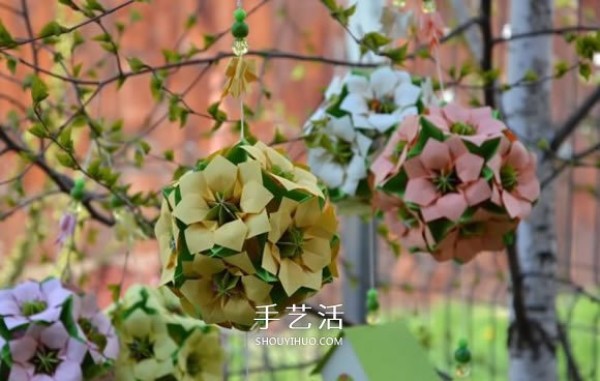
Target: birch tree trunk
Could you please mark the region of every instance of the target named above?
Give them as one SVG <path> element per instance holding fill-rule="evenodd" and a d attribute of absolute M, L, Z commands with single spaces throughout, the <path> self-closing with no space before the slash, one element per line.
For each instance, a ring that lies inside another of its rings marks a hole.
<path fill-rule="evenodd" d="M 509 377 L 511 381 L 529 381 L 536 380 L 553 381 L 558 380 L 555 349 L 557 334 L 557 320 L 555 308 L 556 289 L 554 281 L 557 260 L 554 215 L 555 192 L 551 184 L 544 189 L 540 199 L 528 220 L 522 222 L 519 229 L 516 250 L 511 267 L 515 264 L 519 274 L 513 274 L 511 327 L 509 339 L 510 360 Z M 536 143 L 549 135 L 551 125 L 551 81 L 544 81 L 531 86 L 522 86 L 508 91 L 504 96 L 504 109 L 508 125 L 521 137 Z M 508 70 L 508 83 L 518 82 L 531 70 L 539 79 L 552 73 L 552 37 L 548 35 L 511 41 L 509 45 Z M 513 35 L 533 31 L 551 29 L 553 25 L 553 0 L 512 0 L 511 5 L 510 22 Z M 538 173 L 540 178 L 546 178 L 551 170 L 550 162 L 541 160 L 542 156 L 538 151 Z M 518 288 L 523 289 L 519 296 Z"/>

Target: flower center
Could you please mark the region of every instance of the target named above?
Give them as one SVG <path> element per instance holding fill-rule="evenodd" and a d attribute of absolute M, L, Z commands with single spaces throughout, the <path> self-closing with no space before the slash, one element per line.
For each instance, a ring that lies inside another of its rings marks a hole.
<path fill-rule="evenodd" d="M 460 122 L 456 122 L 450 127 L 450 131 L 453 133 L 460 135 L 468 136 L 475 135 L 477 131 L 476 128 L 471 125 L 464 123 Z"/>
<path fill-rule="evenodd" d="M 194 352 L 189 355 L 186 360 L 186 365 L 187 371 L 191 376 L 195 376 L 202 372 L 202 368 L 201 361 L 201 357 L 198 353 Z"/>
<path fill-rule="evenodd" d="M 130 358 L 138 362 L 148 359 L 152 358 L 154 355 L 154 342 L 150 341 L 148 336 L 142 338 L 138 337 L 134 337 L 132 342 L 128 343 L 128 347 L 130 351 Z"/>
<path fill-rule="evenodd" d="M 285 232 L 277 243 L 277 247 L 279 248 L 281 257 L 286 258 L 294 258 L 302 254 L 303 250 L 304 235 L 303 231 L 296 228 L 291 228 Z"/>
<path fill-rule="evenodd" d="M 436 186 L 437 190 L 444 194 L 456 191 L 456 187 L 459 182 L 458 176 L 454 170 L 448 171 L 441 170 L 438 174 L 433 180 L 433 184 Z"/>
<path fill-rule="evenodd" d="M 218 274 L 213 277 L 213 291 L 220 297 L 233 297 L 240 294 L 240 290 L 237 289 L 240 277 L 232 275 L 229 271 L 225 270 Z"/>
<path fill-rule="evenodd" d="M 29 361 L 34 367 L 35 374 L 43 374 L 51 376 L 53 375 L 61 362 L 61 360 L 59 357 L 59 350 L 55 349 L 51 349 L 45 346 L 40 346 L 36 351 L 33 357 Z"/>
<path fill-rule="evenodd" d="M 237 213 L 241 212 L 236 204 L 231 200 L 226 199 L 224 195 L 217 193 L 215 198 L 217 199 L 208 203 L 210 210 L 207 216 L 207 219 L 214 220 L 218 221 L 219 227 L 229 222 L 233 221 L 237 219 Z"/>
<path fill-rule="evenodd" d="M 518 174 L 517 170 L 513 167 L 509 165 L 505 165 L 505 166 L 501 168 L 500 175 L 501 183 L 504 189 L 510 192 L 515 188 L 518 183 Z"/>
<path fill-rule="evenodd" d="M 373 99 L 368 102 L 368 106 L 370 111 L 381 114 L 389 114 L 393 113 L 396 109 L 396 105 L 392 97 L 385 97 L 381 99 Z"/>
<path fill-rule="evenodd" d="M 342 164 L 346 164 L 350 162 L 352 158 L 353 154 L 352 149 L 352 144 L 346 141 L 342 140 L 337 140 L 333 145 L 332 152 L 334 156 L 336 162 Z"/>
<path fill-rule="evenodd" d="M 90 320 L 85 318 L 79 318 L 78 323 L 82 329 L 84 334 L 88 340 L 96 345 L 100 351 L 104 351 L 107 344 L 107 340 L 106 336 L 99 332 L 98 328 L 92 324 Z"/>
<path fill-rule="evenodd" d="M 24 302 L 21 306 L 21 311 L 23 315 L 28 317 L 42 312 L 47 309 L 47 304 L 45 301 L 39 300 L 33 300 L 35 301 L 30 301 Z"/>

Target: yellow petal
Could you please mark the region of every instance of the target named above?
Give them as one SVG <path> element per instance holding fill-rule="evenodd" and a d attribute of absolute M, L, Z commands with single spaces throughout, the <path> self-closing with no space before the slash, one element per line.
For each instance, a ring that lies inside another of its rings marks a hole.
<path fill-rule="evenodd" d="M 260 163 L 262 168 L 266 168 L 267 162 L 267 158 L 265 155 L 258 147 L 254 146 L 245 145 L 241 147 L 247 152 L 256 160 Z"/>
<path fill-rule="evenodd" d="M 228 320 L 232 321 L 232 322 L 244 325 L 254 325 L 255 311 L 251 305 L 248 300 L 241 298 L 232 298 L 227 301 L 223 307 L 224 313 Z"/>
<path fill-rule="evenodd" d="M 208 206 L 203 198 L 200 195 L 192 194 L 183 198 L 175 208 L 173 212 L 173 215 L 187 225 L 202 221 L 206 216 L 209 212 Z"/>
<path fill-rule="evenodd" d="M 244 185 L 250 182 L 254 181 L 260 184 L 264 183 L 263 182 L 261 165 L 259 161 L 255 160 L 251 160 L 240 164 L 238 166 L 239 171 L 241 180 Z"/>
<path fill-rule="evenodd" d="M 304 273 L 302 268 L 297 264 L 293 261 L 288 259 L 283 259 L 280 264 L 279 278 L 280 278 L 283 287 L 288 296 L 292 296 L 302 285 L 302 281 L 304 277 Z"/>
<path fill-rule="evenodd" d="M 200 254 L 196 254 L 194 258 L 192 267 L 195 273 L 207 277 L 217 273 L 225 269 L 225 265 L 224 265 L 222 260 L 215 258 L 210 257 L 206 255 Z"/>
<path fill-rule="evenodd" d="M 230 222 L 223 225 L 215 231 L 214 236 L 214 243 L 227 248 L 238 251 L 241 251 L 248 232 L 248 228 L 247 227 L 242 220 L 236 220 L 231 222 Z"/>
<path fill-rule="evenodd" d="M 203 279 L 193 280 L 188 280 L 184 282 L 180 289 L 182 295 L 186 298 L 188 302 L 195 306 L 197 306 L 201 304 L 204 305 L 211 303 L 215 296 L 208 292 L 210 289 L 211 280 Z"/>
<path fill-rule="evenodd" d="M 247 253 L 243 251 L 242 253 L 230 256 L 224 257 L 223 260 L 224 261 L 239 268 L 247 274 L 253 274 L 256 272 L 254 266 L 251 261 Z"/>
<path fill-rule="evenodd" d="M 141 361 L 134 365 L 134 374 L 136 379 L 141 380 L 153 380 L 162 376 L 169 374 L 169 371 L 161 375 L 158 374 L 159 371 L 166 371 L 160 367 L 158 361 L 154 358 L 150 358 Z"/>
<path fill-rule="evenodd" d="M 139 336 L 141 337 L 149 335 L 151 331 L 151 321 L 149 316 L 143 311 L 138 309 L 131 314 L 125 321 L 125 326 L 129 334 L 133 336 Z"/>
<path fill-rule="evenodd" d="M 305 266 L 309 268 L 312 272 L 317 272 L 322 270 L 330 264 L 330 254 L 326 255 L 321 253 L 316 252 L 304 251 L 302 254 L 302 260 Z"/>
<path fill-rule="evenodd" d="M 201 224 L 193 224 L 188 227 L 185 231 L 185 236 L 187 247 L 191 254 L 200 253 L 210 249 L 214 246 L 215 242 L 215 233 L 207 229 Z"/>
<path fill-rule="evenodd" d="M 270 301 L 269 294 L 272 288 L 270 284 L 264 282 L 260 279 L 255 276 L 246 276 L 242 278 L 242 282 L 244 286 L 244 289 L 248 298 L 258 304 L 269 303 Z"/>
<path fill-rule="evenodd" d="M 281 210 L 271 215 L 270 221 L 271 229 L 268 236 L 268 240 L 273 243 L 278 242 L 287 229 L 292 225 L 292 217 L 288 214 Z"/>
<path fill-rule="evenodd" d="M 309 272 L 308 271 L 304 272 L 301 278 L 302 286 L 315 290 L 320 290 L 322 286 L 322 271 L 313 272 Z"/>
<path fill-rule="evenodd" d="M 190 195 L 195 194 L 200 195 L 204 195 L 207 191 L 207 186 L 205 178 L 202 172 L 189 171 L 180 178 L 179 183 L 179 189 L 183 199 Z"/>
<path fill-rule="evenodd" d="M 290 160 L 282 154 L 275 149 L 272 148 L 259 141 L 254 145 L 265 153 L 271 164 L 278 167 L 282 170 L 286 172 L 293 172 L 294 166 Z"/>
<path fill-rule="evenodd" d="M 249 230 L 248 233 L 248 239 L 256 236 L 262 234 L 269 232 L 271 228 L 270 222 L 266 210 L 263 210 L 262 213 L 255 215 L 251 215 L 245 218 L 245 223 Z"/>
<path fill-rule="evenodd" d="M 316 177 L 311 173 L 301 168 L 296 167 L 294 170 L 294 177 L 298 185 L 304 189 L 317 196 L 322 198 L 326 198 L 325 197 L 321 189 L 318 185 L 318 181 Z"/>
<path fill-rule="evenodd" d="M 204 170 L 203 172 L 208 186 L 212 191 L 221 193 L 226 196 L 232 194 L 237 177 L 237 168 L 238 167 L 222 156 L 216 155 Z"/>
<path fill-rule="evenodd" d="M 271 244 L 267 243 L 264 248 L 261 266 L 266 270 L 272 274 L 277 275 L 279 267 L 279 266 L 274 257 L 271 248 Z"/>
<path fill-rule="evenodd" d="M 320 199 L 316 197 L 312 197 L 312 198 L 301 203 L 297 207 L 294 219 L 297 226 L 303 228 L 309 227 L 314 225 L 318 222 L 320 217 L 321 217 L 322 213 L 319 203 Z"/>
<path fill-rule="evenodd" d="M 241 208 L 243 212 L 248 213 L 260 213 L 273 198 L 273 195 L 260 183 L 252 181 L 246 184 L 242 191 L 240 203 Z"/>

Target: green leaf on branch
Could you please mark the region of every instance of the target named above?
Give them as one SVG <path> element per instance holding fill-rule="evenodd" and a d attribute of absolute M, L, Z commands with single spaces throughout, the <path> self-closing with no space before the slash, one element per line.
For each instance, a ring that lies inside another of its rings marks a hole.
<path fill-rule="evenodd" d="M 103 6 L 96 0 L 86 0 L 86 6 L 85 4 L 86 9 L 90 10 L 91 11 L 96 11 L 105 12 L 105 10 Z"/>
<path fill-rule="evenodd" d="M 364 35 L 360 42 L 360 46 L 361 54 L 363 55 L 369 51 L 376 53 L 379 53 L 380 48 L 390 43 L 391 39 L 382 34 L 375 32 L 371 32 Z"/>
<path fill-rule="evenodd" d="M 208 114 L 212 116 L 212 117 L 215 121 L 215 125 L 212 127 L 211 132 L 217 131 L 227 119 L 228 115 L 223 111 L 219 109 L 220 103 L 221 102 L 216 102 L 212 104 L 211 104 L 207 110 Z"/>
<path fill-rule="evenodd" d="M 394 64 L 398 65 L 402 65 L 406 59 L 408 47 L 408 44 L 404 44 L 403 46 L 396 48 L 384 50 L 381 54 L 386 57 L 390 58 Z"/>
<path fill-rule="evenodd" d="M 77 166 L 71 155 L 65 152 L 57 152 L 56 157 L 56 158 L 61 165 L 67 168 L 74 169 L 77 167 Z"/>
<path fill-rule="evenodd" d="M 0 21 L 0 47 L 3 48 L 10 48 L 16 46 L 16 42 L 13 38 L 11 34 L 9 32 L 5 27 L 1 19 Z"/>
<path fill-rule="evenodd" d="M 590 77 L 592 72 L 591 66 L 589 63 L 583 62 L 581 62 L 579 68 L 579 74 L 584 78 L 588 81 Z"/>
<path fill-rule="evenodd" d="M 38 37 L 43 38 L 45 38 L 53 36 L 58 36 L 68 31 L 68 28 L 65 27 L 61 25 L 57 22 L 53 20 L 45 25 L 41 30 L 38 35 Z"/>
<path fill-rule="evenodd" d="M 131 69 L 134 73 L 138 73 L 139 72 L 143 69 L 148 67 L 143 61 L 138 58 L 134 57 L 132 57 L 127 59 L 128 62 Z"/>
<path fill-rule="evenodd" d="M 531 69 L 530 69 L 526 71 L 523 77 L 523 81 L 527 83 L 529 83 L 537 81 L 539 78 L 538 74 L 534 71 Z"/>
<path fill-rule="evenodd" d="M 49 96 L 48 89 L 47 85 L 37 76 L 33 76 L 31 83 L 31 91 L 32 99 L 35 104 L 38 104 L 44 100 Z"/>
<path fill-rule="evenodd" d="M 48 137 L 48 132 L 44 126 L 40 123 L 35 123 L 28 131 L 29 133 L 39 138 L 44 138 Z"/>
<path fill-rule="evenodd" d="M 554 68 L 555 75 L 557 78 L 561 78 L 563 76 L 568 72 L 569 68 L 569 64 L 565 61 L 559 61 L 555 63 Z"/>
<path fill-rule="evenodd" d="M 204 34 L 203 37 L 204 46 L 203 49 L 206 50 L 210 48 L 217 40 L 217 38 L 215 35 L 209 34 Z"/>
<path fill-rule="evenodd" d="M 10 73 L 14 75 L 16 71 L 17 61 L 16 59 L 12 57 L 9 57 L 8 56 L 6 66 L 7 64 L 7 69 L 8 69 Z"/>

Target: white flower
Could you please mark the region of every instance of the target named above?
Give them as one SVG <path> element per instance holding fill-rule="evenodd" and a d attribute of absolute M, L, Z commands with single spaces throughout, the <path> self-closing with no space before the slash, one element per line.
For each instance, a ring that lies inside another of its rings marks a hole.
<path fill-rule="evenodd" d="M 326 116 L 324 128 L 317 132 L 312 129 L 309 133 L 319 133 L 330 142 L 329 147 L 320 146 L 308 149 L 308 162 L 314 174 L 318 177 L 331 189 L 340 189 L 345 195 L 354 196 L 360 181 L 368 176 L 366 162 L 372 140 L 354 129 L 351 118 L 347 115 L 340 118 Z M 314 117 L 310 119 L 315 123 L 319 120 Z M 316 115 L 322 116 L 318 111 Z"/>
<path fill-rule="evenodd" d="M 413 85 L 409 74 L 402 71 L 393 70 L 388 67 L 383 67 L 374 71 L 369 78 L 353 74 L 348 76 L 344 81 L 349 93 L 344 99 L 340 107 L 343 110 L 351 114 L 354 123 L 354 127 L 359 128 L 375 130 L 382 133 L 397 125 L 408 115 L 415 115 L 418 111 L 416 105 L 422 90 L 417 86 Z"/>
<path fill-rule="evenodd" d="M 426 79 L 422 81 L 421 86 L 422 97 L 422 101 L 425 107 L 441 107 L 441 102 L 434 92 L 431 78 L 427 77 Z"/>

